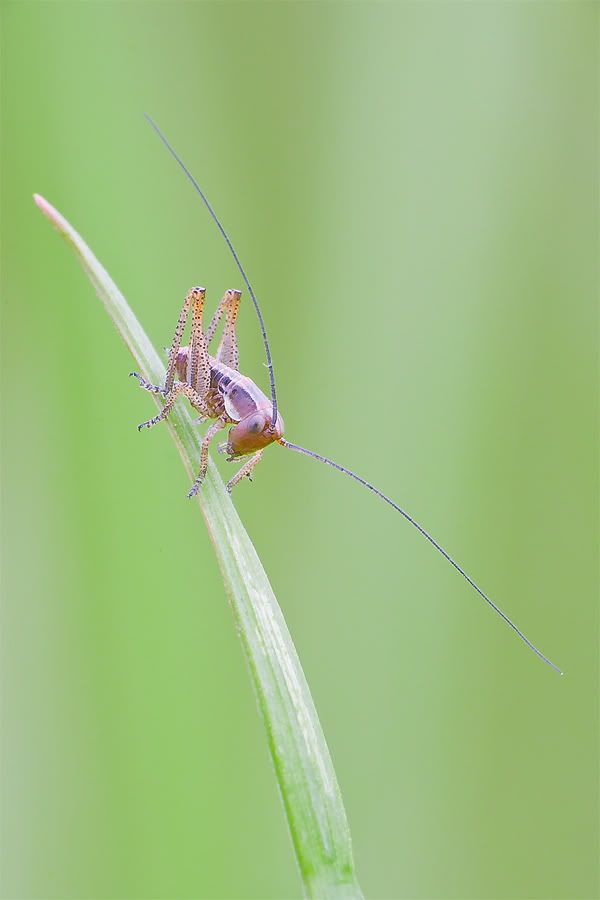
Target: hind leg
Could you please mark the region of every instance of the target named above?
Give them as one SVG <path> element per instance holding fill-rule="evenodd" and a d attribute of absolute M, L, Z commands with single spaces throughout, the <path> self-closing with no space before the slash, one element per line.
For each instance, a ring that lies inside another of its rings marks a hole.
<path fill-rule="evenodd" d="M 206 332 L 207 345 L 211 343 L 221 317 L 225 314 L 226 318 L 223 334 L 216 355 L 217 360 L 234 369 L 239 371 L 239 360 L 236 330 L 236 322 L 241 296 L 241 292 L 237 290 L 228 290 L 223 297 Z"/>
<path fill-rule="evenodd" d="M 217 353 L 217 360 L 231 368 L 239 371 L 239 357 L 236 330 L 236 323 L 241 296 L 241 292 L 232 290 L 227 292 L 228 298 L 228 303 L 226 309 L 226 320 L 222 336 Z"/>
<path fill-rule="evenodd" d="M 193 305 L 192 340 L 194 336 L 194 324 L 199 321 L 201 330 L 201 318 L 205 295 L 205 288 L 196 287 L 191 289 L 186 296 L 178 320 L 173 340 L 169 352 L 169 360 L 165 380 L 165 391 L 169 393 L 175 380 L 177 356 L 190 309 Z M 187 381 L 191 384 L 195 383 L 190 377 L 189 368 Z M 193 366 L 191 358 L 193 354 L 190 353 L 190 366 Z"/>
<path fill-rule="evenodd" d="M 137 378 L 141 387 L 153 393 L 169 394 L 175 382 L 177 356 L 191 307 L 193 306 L 192 337 L 191 348 L 197 352 L 189 354 L 192 370 L 194 363 L 198 369 L 202 346 L 201 342 L 202 330 L 202 311 L 205 295 L 205 289 L 200 287 L 193 287 L 186 295 L 178 320 L 173 340 L 169 352 L 169 360 L 165 377 L 165 388 L 153 385 L 136 372 L 131 372 L 130 375 Z M 206 367 L 208 363 L 206 348 L 204 345 L 204 375 L 206 380 Z M 194 382 L 190 377 L 189 366 L 188 367 L 188 376 L 186 380 L 193 386 Z"/>

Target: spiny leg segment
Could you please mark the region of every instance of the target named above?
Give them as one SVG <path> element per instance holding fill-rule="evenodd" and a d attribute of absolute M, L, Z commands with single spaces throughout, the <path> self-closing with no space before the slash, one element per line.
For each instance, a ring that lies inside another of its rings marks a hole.
<path fill-rule="evenodd" d="M 150 392 L 164 395 L 168 398 L 175 381 L 177 356 L 189 314 L 190 308 L 194 304 L 193 326 L 196 322 L 196 335 L 194 341 L 194 326 L 192 330 L 192 339 L 188 361 L 187 383 L 197 390 L 197 386 L 190 377 L 190 366 L 192 365 L 193 349 L 197 347 L 195 357 L 198 370 L 200 358 L 204 357 L 203 364 L 203 375 L 206 375 L 206 366 L 208 365 L 208 383 L 210 379 L 210 368 L 208 364 L 208 355 L 206 348 L 206 343 L 201 337 L 202 325 L 202 313 L 205 295 L 205 289 L 200 287 L 194 287 L 186 295 L 178 320 L 173 340 L 169 352 L 169 360 L 165 377 L 164 389 L 157 385 L 153 385 L 136 372 L 131 372 L 130 376 L 136 377 L 141 387 Z M 198 322 L 200 333 L 198 335 Z"/>
<path fill-rule="evenodd" d="M 203 312 L 205 296 L 205 289 L 192 289 L 193 300 L 191 338 L 188 359 L 188 374 L 187 381 L 201 397 L 205 397 L 210 387 L 210 378 L 211 372 L 206 340 L 203 329 Z M 176 350 L 172 349 L 176 358 L 179 347 Z"/>
<path fill-rule="evenodd" d="M 203 438 L 201 445 L 200 466 L 198 474 L 191 489 L 188 494 L 188 499 L 196 495 L 206 475 L 208 464 L 208 452 L 211 441 L 218 432 L 227 426 L 227 420 L 223 418 L 219 418 L 210 426 Z"/>
<path fill-rule="evenodd" d="M 239 357 L 236 330 L 236 323 L 241 297 L 241 292 L 237 290 L 228 290 L 223 297 L 206 332 L 206 343 L 210 345 L 221 317 L 225 313 L 226 319 L 222 336 L 216 356 L 217 360 L 239 372 Z"/>
<path fill-rule="evenodd" d="M 194 299 L 195 293 L 198 292 L 205 294 L 205 289 L 201 288 L 192 288 L 185 297 L 184 303 L 179 316 L 174 336 L 169 353 L 169 361 L 165 378 L 165 392 L 168 394 L 172 387 L 175 378 L 177 355 L 189 313 L 190 307 Z"/>
<path fill-rule="evenodd" d="M 205 415 L 208 411 L 203 398 L 188 384 L 184 382 L 176 382 L 167 396 L 165 402 L 161 410 L 156 416 L 149 420 L 140 424 L 137 429 L 140 430 L 145 427 L 149 428 L 166 418 L 170 412 L 177 398 L 183 394 L 189 399 L 191 404 Z M 135 372 L 131 374 L 139 378 L 141 378 Z"/>
<path fill-rule="evenodd" d="M 129 377 L 135 377 L 138 381 L 141 387 L 147 391 L 158 394 L 164 394 L 165 390 L 159 386 L 152 384 L 145 379 L 139 373 L 135 372 L 131 372 Z"/>
<path fill-rule="evenodd" d="M 234 486 L 239 483 L 243 478 L 248 477 L 249 480 L 252 480 L 251 475 L 252 472 L 261 459 L 264 449 L 262 449 L 252 456 L 229 481 L 225 487 L 230 494 Z"/>

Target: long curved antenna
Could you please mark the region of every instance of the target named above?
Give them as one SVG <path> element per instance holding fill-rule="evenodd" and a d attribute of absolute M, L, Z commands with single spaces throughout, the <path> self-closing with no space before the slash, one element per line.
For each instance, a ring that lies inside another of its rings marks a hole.
<path fill-rule="evenodd" d="M 234 259 L 246 286 L 256 311 L 262 335 L 266 356 L 269 375 L 272 406 L 272 424 L 275 425 L 277 418 L 277 403 L 276 390 L 272 360 L 263 317 L 255 294 L 249 280 L 238 256 L 228 235 L 205 194 L 196 180 L 155 122 L 151 118 L 149 114 L 144 113 L 145 118 L 157 134 L 169 152 L 174 158 L 201 198 L 223 237 Z"/>
<path fill-rule="evenodd" d="M 313 458 L 347 475 L 379 497 L 399 513 L 427 539 L 436 549 L 462 576 L 497 614 L 502 618 L 519 637 L 535 654 L 560 675 L 564 675 L 562 671 L 544 655 L 518 628 L 508 617 L 478 586 L 464 570 L 425 529 L 403 509 L 373 485 L 352 471 L 337 463 L 321 455 L 302 447 L 289 442 L 282 438 L 279 442 L 282 446 L 294 451 Z"/>

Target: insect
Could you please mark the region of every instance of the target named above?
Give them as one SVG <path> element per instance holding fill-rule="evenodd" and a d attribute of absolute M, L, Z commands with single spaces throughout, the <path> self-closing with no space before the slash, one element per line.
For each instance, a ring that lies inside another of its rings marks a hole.
<path fill-rule="evenodd" d="M 236 329 L 236 323 L 241 296 L 239 289 L 226 291 L 206 331 L 202 323 L 206 290 L 195 286 L 186 295 L 170 349 L 164 387 L 150 384 L 138 373 L 131 373 L 144 389 L 164 396 L 164 404 L 160 412 L 151 419 L 139 425 L 138 429 L 149 428 L 166 418 L 178 398 L 184 395 L 200 414 L 199 423 L 213 420 L 201 441 L 200 469 L 188 496 L 193 497 L 198 491 L 207 472 L 209 445 L 218 433 L 230 425 L 228 440 L 218 445 L 219 452 L 226 452 L 228 461 L 244 460 L 242 466 L 227 484 L 228 491 L 245 478 L 250 479 L 267 446 L 274 443 L 318 461 L 344 474 L 370 491 L 395 510 L 419 532 L 450 564 L 535 654 L 562 676 L 562 671 L 540 651 L 435 539 L 407 512 L 371 483 L 349 469 L 326 457 L 284 439 L 284 423 L 278 408 L 272 360 L 262 313 L 250 282 L 228 235 L 200 186 L 153 120 L 146 114 L 148 121 L 200 196 L 231 252 L 256 310 L 265 348 L 271 395 L 269 399 L 251 379 L 240 373 Z M 209 348 L 222 317 L 224 321 L 223 333 L 215 356 L 210 355 Z M 191 336 L 189 344 L 182 346 L 184 330 L 191 315 Z"/>

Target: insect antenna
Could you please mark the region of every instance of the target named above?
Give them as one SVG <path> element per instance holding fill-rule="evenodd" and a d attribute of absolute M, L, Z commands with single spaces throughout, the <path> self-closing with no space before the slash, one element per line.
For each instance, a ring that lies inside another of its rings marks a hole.
<path fill-rule="evenodd" d="M 251 284 L 231 241 L 221 222 L 203 190 L 158 126 L 148 114 L 144 113 L 145 118 L 157 134 L 169 152 L 176 161 L 202 200 L 224 239 L 233 257 L 251 298 L 256 311 L 262 335 L 267 361 L 266 365 L 269 371 L 270 388 L 272 404 L 272 424 L 275 425 L 277 418 L 277 404 L 276 389 L 271 355 L 265 325 L 259 304 Z"/>
<path fill-rule="evenodd" d="M 366 488 L 384 501 L 400 514 L 429 541 L 442 556 L 452 565 L 480 596 L 510 627 L 527 646 L 543 661 L 559 674 L 563 676 L 563 672 L 540 651 L 496 604 L 486 595 L 466 572 L 448 553 L 414 518 L 377 488 L 369 482 L 354 472 L 330 459 L 305 448 L 282 439 L 278 441 L 284 447 L 317 460 L 345 474 Z"/>

